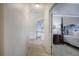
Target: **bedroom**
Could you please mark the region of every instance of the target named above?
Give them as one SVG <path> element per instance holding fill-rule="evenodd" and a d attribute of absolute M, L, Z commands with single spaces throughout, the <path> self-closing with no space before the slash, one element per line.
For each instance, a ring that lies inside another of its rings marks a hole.
<path fill-rule="evenodd" d="M 53 46 L 54 52 L 55 50 L 54 55 L 57 56 L 61 56 L 59 55 L 64 56 L 73 56 L 71 55 L 75 56 L 79 56 L 79 4 L 74 4 L 62 3 L 59 3 L 55 4 L 51 12 L 51 16 L 52 14 L 51 18 L 53 19 L 52 22 L 52 33 L 53 39 L 52 37 L 53 41 L 52 39 L 53 45 L 52 43 Z"/>

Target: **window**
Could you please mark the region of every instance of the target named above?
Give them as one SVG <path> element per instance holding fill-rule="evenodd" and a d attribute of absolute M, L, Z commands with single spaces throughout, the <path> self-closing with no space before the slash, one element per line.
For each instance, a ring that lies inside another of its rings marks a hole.
<path fill-rule="evenodd" d="M 37 20 L 36 27 L 36 37 L 37 41 L 39 38 L 41 40 L 44 30 L 44 27 L 43 20 L 39 20 L 38 22 Z"/>

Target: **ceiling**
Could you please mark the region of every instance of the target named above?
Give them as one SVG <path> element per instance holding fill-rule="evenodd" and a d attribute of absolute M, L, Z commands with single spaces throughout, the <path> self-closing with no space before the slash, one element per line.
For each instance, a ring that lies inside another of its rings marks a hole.
<path fill-rule="evenodd" d="M 59 3 L 55 4 L 55 5 L 53 9 L 53 14 L 56 15 L 69 16 L 76 16 L 77 17 L 78 16 L 79 18 L 79 4 L 71 3 Z"/>
<path fill-rule="evenodd" d="M 37 4 L 29 4 L 30 6 L 30 10 L 33 12 L 44 12 L 46 7 L 47 7 L 48 4 L 42 4 L 42 3 L 38 5 L 41 7 L 37 8 L 34 6 Z"/>

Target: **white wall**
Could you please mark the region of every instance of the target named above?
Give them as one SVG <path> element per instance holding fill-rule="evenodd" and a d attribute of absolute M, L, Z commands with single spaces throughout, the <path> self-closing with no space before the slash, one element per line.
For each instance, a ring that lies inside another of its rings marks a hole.
<path fill-rule="evenodd" d="M 67 17 L 63 16 L 65 17 L 61 16 L 53 16 L 53 25 L 57 25 L 61 24 L 61 17 L 63 17 L 63 23 L 64 25 L 73 24 L 79 24 L 79 17 Z"/>
<path fill-rule="evenodd" d="M 30 25 L 30 21 L 31 22 L 29 19 L 29 8 L 28 4 L 23 5 L 25 4 L 5 4 L 4 7 L 4 17 L 5 15 L 4 19 L 4 23 L 5 29 L 4 27 L 5 31 L 4 30 L 5 34 L 4 36 L 5 36 L 4 42 L 4 46 L 5 52 L 4 50 L 5 53 L 3 54 L 10 56 L 19 56 L 26 55 L 28 47 L 28 42 L 29 36 L 28 35 L 30 27 L 29 29 Z"/>
<path fill-rule="evenodd" d="M 79 24 L 79 17 L 63 17 L 63 23 L 64 25 L 73 24 Z"/>
<path fill-rule="evenodd" d="M 49 23 L 51 23 L 50 20 L 51 20 L 50 17 L 49 11 L 50 9 L 53 5 L 54 4 L 49 4 L 46 9 L 44 15 L 44 40 L 43 45 L 47 53 L 50 55 L 51 51 L 51 27 L 50 29 L 51 24 Z"/>

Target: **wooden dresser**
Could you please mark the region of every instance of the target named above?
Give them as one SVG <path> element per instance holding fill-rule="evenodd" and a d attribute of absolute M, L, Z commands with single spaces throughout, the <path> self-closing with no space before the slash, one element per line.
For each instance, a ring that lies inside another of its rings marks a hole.
<path fill-rule="evenodd" d="M 53 37 L 53 43 L 56 44 L 63 44 L 64 43 L 64 39 L 62 35 L 56 34 L 54 34 Z"/>

